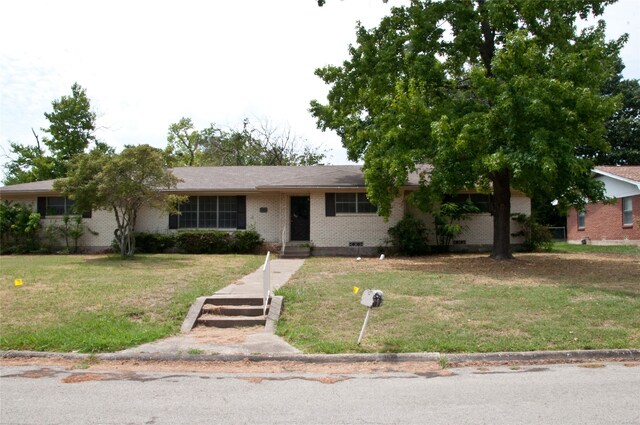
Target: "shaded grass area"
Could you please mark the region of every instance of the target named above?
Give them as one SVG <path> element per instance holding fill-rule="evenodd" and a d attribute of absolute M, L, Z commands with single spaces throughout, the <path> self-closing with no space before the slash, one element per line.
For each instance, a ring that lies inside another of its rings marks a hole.
<path fill-rule="evenodd" d="M 209 295 L 259 267 L 263 257 L 256 256 L 164 255 L 137 255 L 134 259 L 126 260 L 110 256 L 22 256 L 0 257 L 0 350 L 11 350 L 103 352 L 116 351 L 158 339 L 177 332 L 191 304 L 200 296 Z M 23 279 L 24 285 L 19 287 L 14 286 L 14 279 Z"/>
<path fill-rule="evenodd" d="M 631 255 L 636 255 L 640 256 L 640 245 L 613 245 L 571 244 L 564 242 L 556 242 L 553 246 L 553 252 L 578 253 L 607 253 Z"/>
<path fill-rule="evenodd" d="M 515 261 L 494 261 L 483 255 L 452 255 L 407 259 L 390 258 L 382 261 L 375 259 L 311 258 L 291 282 L 277 292 L 285 297 L 285 309 L 276 331 L 289 342 L 306 352 L 323 353 L 356 352 L 442 352 L 449 353 L 581 349 L 640 348 L 640 263 L 635 255 L 576 253 L 572 254 L 518 254 Z M 385 295 L 383 307 L 373 310 L 361 347 L 356 344 L 367 309 L 360 304 L 360 296 L 352 293 L 353 286 L 383 290 Z"/>

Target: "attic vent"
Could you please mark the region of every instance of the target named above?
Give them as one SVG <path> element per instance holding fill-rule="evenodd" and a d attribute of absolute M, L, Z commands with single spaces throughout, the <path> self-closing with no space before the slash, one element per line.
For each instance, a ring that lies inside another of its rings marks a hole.
<path fill-rule="evenodd" d="M 349 247 L 362 247 L 364 245 L 363 242 L 349 242 Z"/>
<path fill-rule="evenodd" d="M 466 245 L 466 240 L 454 240 L 453 243 L 455 245 Z"/>

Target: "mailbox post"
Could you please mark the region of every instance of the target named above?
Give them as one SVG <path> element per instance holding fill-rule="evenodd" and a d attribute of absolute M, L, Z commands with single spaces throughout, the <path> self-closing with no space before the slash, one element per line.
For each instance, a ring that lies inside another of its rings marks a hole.
<path fill-rule="evenodd" d="M 361 299 L 361 304 L 368 307 L 364 322 L 358 340 L 358 345 L 360 345 L 365 329 L 369 319 L 370 313 L 372 308 L 381 306 L 383 302 L 383 291 L 377 290 L 372 290 L 368 289 L 363 292 Z"/>

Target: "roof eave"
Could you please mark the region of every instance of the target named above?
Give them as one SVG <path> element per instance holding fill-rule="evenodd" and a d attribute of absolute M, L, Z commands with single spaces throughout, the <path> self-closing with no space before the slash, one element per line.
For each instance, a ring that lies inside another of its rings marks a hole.
<path fill-rule="evenodd" d="M 600 170 L 596 168 L 592 171 L 595 173 L 621 181 L 634 185 L 639 189 L 640 189 L 640 181 L 638 181 L 624 177 L 608 172 Z"/>

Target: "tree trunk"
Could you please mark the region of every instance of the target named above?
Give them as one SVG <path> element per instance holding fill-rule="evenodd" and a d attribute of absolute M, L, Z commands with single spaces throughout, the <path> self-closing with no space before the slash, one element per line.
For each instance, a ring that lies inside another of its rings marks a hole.
<path fill-rule="evenodd" d="M 492 178 L 494 198 L 493 215 L 494 232 L 493 239 L 492 258 L 499 260 L 512 259 L 511 247 L 510 242 L 511 238 L 510 231 L 511 217 L 510 208 L 511 204 L 510 179 L 510 174 L 509 170 L 503 170 L 493 174 Z"/>

